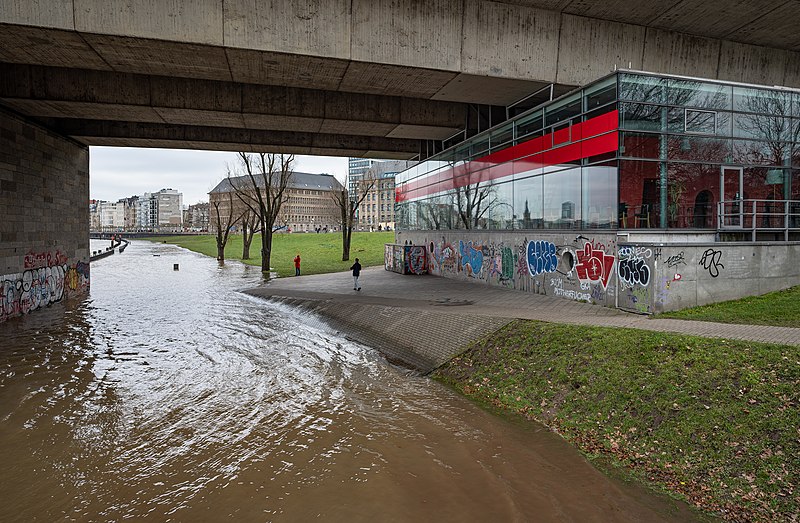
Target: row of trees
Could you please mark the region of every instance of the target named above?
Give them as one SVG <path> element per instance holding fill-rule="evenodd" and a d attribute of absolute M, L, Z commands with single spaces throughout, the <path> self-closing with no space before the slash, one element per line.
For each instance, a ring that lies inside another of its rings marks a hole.
<path fill-rule="evenodd" d="M 224 262 L 225 257 L 224 250 L 234 226 L 239 225 L 242 231 L 243 247 L 242 259 L 249 259 L 251 243 L 255 235 L 259 233 L 261 240 L 261 269 L 263 273 L 269 273 L 273 234 L 289 224 L 280 222 L 281 209 L 289 200 L 289 189 L 293 178 L 295 155 L 238 152 L 238 165 L 228 168 L 227 179 L 230 189 L 219 194 L 224 199 L 212 198 L 211 218 L 216 226 L 217 259 Z M 357 210 L 375 184 L 375 178 L 367 177 L 357 185 L 356 194 L 350 194 L 346 182 L 340 190 L 334 189 L 330 196 L 339 210 L 342 236 L 342 261 L 349 261 L 351 238 Z"/>

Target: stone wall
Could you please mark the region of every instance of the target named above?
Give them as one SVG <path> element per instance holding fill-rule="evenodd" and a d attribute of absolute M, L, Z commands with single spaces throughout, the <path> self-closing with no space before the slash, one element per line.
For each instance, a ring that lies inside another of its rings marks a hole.
<path fill-rule="evenodd" d="M 640 235 L 610 231 L 403 231 L 396 233 L 397 242 L 426 246 L 427 252 L 428 272 L 435 275 L 591 303 L 646 314 L 663 312 L 766 293 L 800 284 L 800 243 L 722 243 L 710 241 L 707 235 L 698 234 L 695 238 L 666 234 L 657 242 L 658 234 L 647 232 Z"/>
<path fill-rule="evenodd" d="M 0 321 L 38 309 L 68 297 L 85 293 L 89 284 L 89 253 L 88 218 L 89 154 L 88 147 L 53 133 L 18 116 L 0 109 L 0 208 L 2 212 L 0 222 Z"/>

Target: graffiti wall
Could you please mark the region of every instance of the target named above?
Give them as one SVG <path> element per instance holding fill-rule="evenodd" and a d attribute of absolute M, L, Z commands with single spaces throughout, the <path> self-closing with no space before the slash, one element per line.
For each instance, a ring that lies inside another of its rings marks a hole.
<path fill-rule="evenodd" d="M 506 234 L 470 234 L 463 231 L 450 231 L 437 239 L 424 238 L 424 244 L 427 248 L 427 261 L 428 271 L 435 275 L 502 286 L 514 289 L 614 307 L 616 246 L 615 236 L 610 234 L 594 237 L 571 234 L 544 234 L 529 237 Z M 421 241 L 414 235 L 414 242 Z"/>
<path fill-rule="evenodd" d="M 428 259 L 426 247 L 421 245 L 413 245 L 385 244 L 384 269 L 390 271 L 405 274 L 419 275 L 428 273 Z"/>
<path fill-rule="evenodd" d="M 543 231 L 539 234 L 514 234 L 502 232 L 440 231 L 401 233 L 427 248 L 427 270 L 434 275 L 511 288 L 517 290 L 606 306 L 642 314 L 651 314 L 760 294 L 800 284 L 800 264 L 794 263 L 800 256 L 800 245 L 713 243 L 650 243 L 618 242 L 614 233 L 562 233 Z"/>
<path fill-rule="evenodd" d="M 53 132 L 30 120 L 0 108 L 0 244 L 0 321 L 47 307 L 72 295 L 87 291 L 89 274 L 89 209 L 87 202 L 89 195 L 89 147 Z"/>
<path fill-rule="evenodd" d="M 37 310 L 70 296 L 82 294 L 89 288 L 89 264 L 80 261 L 72 265 L 61 252 L 50 252 L 28 253 L 24 258 L 24 272 L 0 276 L 0 321 Z"/>

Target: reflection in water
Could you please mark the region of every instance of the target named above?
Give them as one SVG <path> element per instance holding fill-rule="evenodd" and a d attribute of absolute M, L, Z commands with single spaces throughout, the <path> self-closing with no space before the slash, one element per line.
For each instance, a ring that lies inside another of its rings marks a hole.
<path fill-rule="evenodd" d="M 92 264 L 91 295 L 84 300 L 63 304 L 0 325 L 0 441 L 3 451 L 1 520 L 121 520 L 125 518 L 187 521 L 350 520 L 533 521 L 685 521 L 689 516 L 665 502 L 606 479 L 555 436 L 538 427 L 499 420 L 433 382 L 387 364 L 377 352 L 346 340 L 311 316 L 234 291 L 260 284 L 259 270 L 233 263 L 220 268 L 214 260 L 170 246 L 136 241 L 123 253 Z"/>

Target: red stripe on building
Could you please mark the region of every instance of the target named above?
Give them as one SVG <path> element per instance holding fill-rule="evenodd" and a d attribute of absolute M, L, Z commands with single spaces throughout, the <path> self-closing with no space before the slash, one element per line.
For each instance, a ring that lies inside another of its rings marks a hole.
<path fill-rule="evenodd" d="M 399 202 L 443 192 L 479 182 L 494 180 L 546 167 L 567 163 L 618 150 L 618 112 L 616 110 L 574 125 L 569 129 L 562 129 L 471 161 L 443 169 L 438 172 L 414 180 L 396 187 L 396 201 Z M 567 143 L 553 148 L 552 143 Z"/>

